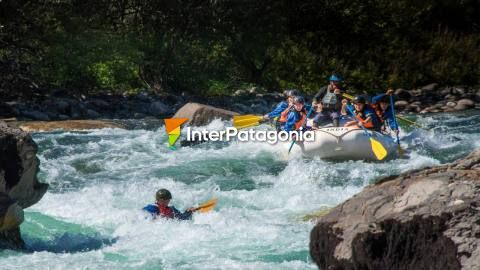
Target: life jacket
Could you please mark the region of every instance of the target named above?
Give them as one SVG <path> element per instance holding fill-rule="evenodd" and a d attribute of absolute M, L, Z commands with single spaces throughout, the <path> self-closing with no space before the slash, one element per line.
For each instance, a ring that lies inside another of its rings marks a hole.
<path fill-rule="evenodd" d="M 288 114 L 291 110 L 294 107 L 289 105 L 281 114 L 279 119 L 276 121 L 283 123 L 285 123 L 287 120 Z"/>
<path fill-rule="evenodd" d="M 377 119 L 375 111 L 371 110 L 375 113 L 373 113 L 370 121 L 369 122 L 365 122 L 365 121 L 367 118 L 365 114 L 365 111 L 368 110 L 367 104 L 365 104 L 365 106 L 363 110 L 359 112 L 355 110 L 354 112 L 356 116 L 366 129 L 375 129 L 379 127 L 376 125 L 376 121 L 378 125 L 378 120 L 379 119 Z"/>
<path fill-rule="evenodd" d="M 370 104 L 371 107 L 374 111 L 379 121 L 381 126 L 382 125 L 384 124 L 384 113 L 379 105 L 375 103 L 376 104 Z"/>
<path fill-rule="evenodd" d="M 158 215 L 163 216 L 161 217 L 169 218 L 173 219 L 174 218 L 174 214 L 173 210 L 169 207 L 168 206 L 164 206 L 157 204 L 158 210 Z"/>
<path fill-rule="evenodd" d="M 335 91 L 330 91 L 330 87 L 327 87 L 326 92 L 322 100 L 323 105 L 327 108 L 334 108 L 337 104 L 338 100 L 337 99 L 337 95 L 333 92 Z"/>
<path fill-rule="evenodd" d="M 300 112 L 296 111 L 298 114 L 299 112 L 301 116 L 300 120 L 298 120 L 295 124 L 295 130 L 299 130 L 302 126 L 302 125 L 304 122 L 306 118 L 307 114 L 305 107 L 304 106 Z"/>

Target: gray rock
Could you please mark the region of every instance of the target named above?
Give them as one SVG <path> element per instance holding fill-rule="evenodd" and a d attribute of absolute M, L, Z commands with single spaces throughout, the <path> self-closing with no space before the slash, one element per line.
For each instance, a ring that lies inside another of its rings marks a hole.
<path fill-rule="evenodd" d="M 436 83 L 432 83 L 430 84 L 429 84 L 425 86 L 424 85 L 421 89 L 424 91 L 430 92 L 436 90 L 438 86 L 438 84 Z"/>
<path fill-rule="evenodd" d="M 407 172 L 396 177 L 389 177 L 379 180 L 376 184 L 366 187 L 363 191 L 336 207 L 327 214 L 319 218 L 310 235 L 310 255 L 321 269 L 480 269 L 480 247 L 479 243 L 480 231 L 480 210 L 477 205 L 480 200 L 480 151 L 477 150 L 464 159 L 448 164 L 416 171 Z"/>
<path fill-rule="evenodd" d="M 205 125 L 209 123 L 215 119 L 230 120 L 234 115 L 238 115 L 238 113 L 231 111 L 225 110 L 202 104 L 196 103 L 188 103 L 179 110 L 174 114 L 173 118 L 187 118 L 189 119 L 187 123 L 193 126 L 198 126 Z"/>
<path fill-rule="evenodd" d="M 68 114 L 68 112 L 70 109 L 70 105 L 67 101 L 59 99 L 55 99 L 57 100 L 52 101 L 52 105 L 54 110 L 59 113 L 64 114 Z"/>
<path fill-rule="evenodd" d="M 90 98 L 87 102 L 87 104 L 91 105 L 97 108 L 104 109 L 109 109 L 111 108 L 111 104 L 101 99 L 95 98 L 91 99 Z"/>
<path fill-rule="evenodd" d="M 61 120 L 67 120 L 71 118 L 67 115 L 61 114 L 59 116 L 58 114 L 58 119 Z"/>
<path fill-rule="evenodd" d="M 395 95 L 397 100 L 409 100 L 411 98 L 411 94 L 406 90 L 400 88 L 395 90 L 394 95 Z"/>
<path fill-rule="evenodd" d="M 467 108 L 471 108 L 475 107 L 475 102 L 473 100 L 469 99 L 461 99 L 457 101 L 457 104 L 460 104 L 466 106 Z"/>
<path fill-rule="evenodd" d="M 480 91 L 477 91 L 475 95 L 475 100 L 476 102 L 480 102 Z"/>
<path fill-rule="evenodd" d="M 48 121 L 50 120 L 49 116 L 45 113 L 39 111 L 35 111 L 35 110 L 33 111 L 22 111 L 21 114 L 25 117 L 33 120 Z"/>
<path fill-rule="evenodd" d="M 452 89 L 449 87 L 447 87 L 439 91 L 440 95 L 443 97 L 449 94 L 452 94 Z"/>
<path fill-rule="evenodd" d="M 452 107 L 452 108 L 456 106 L 458 104 L 456 102 L 450 101 L 446 103 L 447 108 L 448 107 Z"/>
<path fill-rule="evenodd" d="M 466 92 L 464 88 L 460 87 L 454 87 L 452 90 L 452 94 L 460 96 L 463 96 Z"/>
<path fill-rule="evenodd" d="M 86 112 L 86 117 L 90 119 L 96 119 L 101 117 L 101 115 L 97 112 L 91 109 L 87 109 Z"/>
<path fill-rule="evenodd" d="M 414 89 L 416 90 L 412 90 L 408 91 L 412 97 L 418 97 L 423 95 L 423 93 L 422 89 Z"/>
<path fill-rule="evenodd" d="M 161 101 L 156 101 L 152 103 L 151 104 L 149 108 L 148 113 L 154 116 L 158 116 L 156 117 L 168 115 L 172 113 L 171 109 Z"/>
<path fill-rule="evenodd" d="M 395 104 L 395 108 L 396 108 L 400 110 L 404 109 L 410 104 L 407 101 L 403 100 L 398 100 L 400 101 L 396 101 Z"/>
<path fill-rule="evenodd" d="M 235 103 L 232 105 L 232 109 L 237 112 L 242 114 L 249 113 L 250 111 L 249 107 L 246 106 L 246 105 L 239 103 Z"/>
<path fill-rule="evenodd" d="M 233 95 L 234 96 L 242 96 L 247 94 L 248 92 L 249 91 L 242 89 L 238 89 L 240 90 L 236 90 Z"/>
<path fill-rule="evenodd" d="M 9 127 L 5 123 L 0 121 L 0 222 L 0 247 L 15 248 L 23 248 L 25 243 L 21 240 L 19 225 L 23 220 L 23 209 L 31 206 L 39 201 L 43 196 L 47 190 L 49 184 L 40 183 L 37 178 L 37 174 L 39 170 L 39 161 L 36 155 L 37 151 L 37 146 L 28 133 L 16 128 Z"/>

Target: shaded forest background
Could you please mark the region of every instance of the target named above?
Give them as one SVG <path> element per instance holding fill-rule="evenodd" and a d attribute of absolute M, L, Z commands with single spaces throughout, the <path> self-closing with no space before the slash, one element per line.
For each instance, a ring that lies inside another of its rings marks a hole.
<path fill-rule="evenodd" d="M 71 94 L 114 93 L 149 91 L 157 93 L 181 93 L 216 95 L 228 94 L 239 88 L 258 86 L 267 91 L 295 87 L 311 93 L 327 83 L 327 78 L 333 71 L 342 74 L 349 88 L 371 91 L 393 87 L 410 88 L 434 82 L 444 85 L 480 85 L 480 1 L 476 0 L 365 0 L 314 0 L 294 1 L 278 0 L 246 1 L 183 0 L 99 0 L 95 1 L 73 0 L 1 0 L 0 5 L 0 94 L 4 98 L 34 95 L 44 95 L 60 89 Z"/>

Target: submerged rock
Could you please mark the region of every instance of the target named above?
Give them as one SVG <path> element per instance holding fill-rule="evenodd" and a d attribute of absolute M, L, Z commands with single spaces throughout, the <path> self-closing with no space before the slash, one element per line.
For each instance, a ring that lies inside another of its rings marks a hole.
<path fill-rule="evenodd" d="M 360 193 L 338 206 L 321 218 L 311 232 L 310 252 L 313 259 L 321 269 L 480 269 L 480 150 L 477 150 L 464 159 L 445 165 L 405 173 L 397 177 L 388 177 L 373 185 L 367 187 Z"/>
<path fill-rule="evenodd" d="M 238 113 L 202 104 L 196 103 L 187 103 L 181 108 L 176 112 L 173 118 L 188 118 L 189 120 L 187 123 L 194 126 L 198 126 L 205 125 L 209 123 L 213 120 L 218 118 L 223 120 L 227 120 L 232 119 L 233 115 L 238 115 Z"/>
<path fill-rule="evenodd" d="M 24 244 L 20 236 L 20 231 L 19 226 L 23 220 L 23 209 L 28 207 L 38 202 L 43 196 L 47 190 L 48 184 L 38 182 L 37 175 L 39 165 L 39 161 L 36 155 L 37 151 L 37 146 L 29 135 L 17 128 L 8 127 L 4 122 L 0 122 L 0 248 L 23 248 Z"/>

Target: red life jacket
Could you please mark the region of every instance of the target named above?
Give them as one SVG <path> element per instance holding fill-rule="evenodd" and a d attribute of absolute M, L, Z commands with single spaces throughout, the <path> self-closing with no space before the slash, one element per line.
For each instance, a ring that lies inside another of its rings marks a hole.
<path fill-rule="evenodd" d="M 302 126 L 307 115 L 307 113 L 305 108 L 304 106 L 300 112 L 299 112 L 301 116 L 302 116 L 300 120 L 295 123 L 295 130 L 299 130 Z"/>
<path fill-rule="evenodd" d="M 158 210 L 158 215 L 163 216 L 161 217 L 169 218 L 173 219 L 174 218 L 174 214 L 173 210 L 169 207 L 168 206 L 164 206 L 157 204 Z"/>
<path fill-rule="evenodd" d="M 370 129 L 376 128 L 375 127 L 373 120 L 372 118 L 369 122 L 366 122 L 367 117 L 364 115 L 365 107 L 369 105 L 365 104 L 364 110 L 359 112 L 356 110 L 353 112 L 357 115 L 356 116 L 365 128 Z"/>
<path fill-rule="evenodd" d="M 278 118 L 278 122 L 284 123 L 288 120 L 287 119 L 288 114 L 293 107 L 294 106 L 289 105 L 281 114 L 279 120 Z"/>

